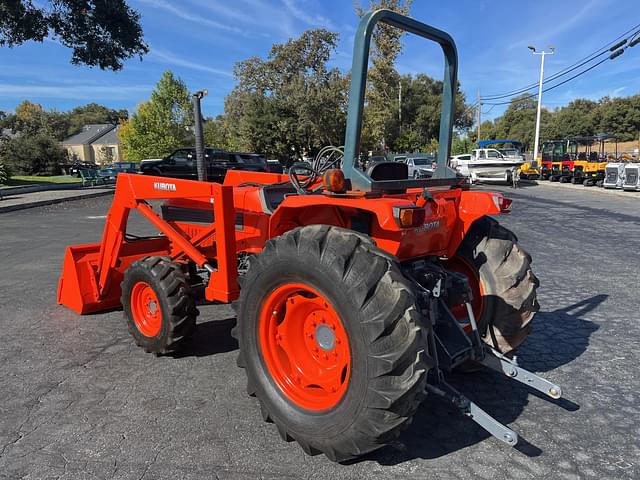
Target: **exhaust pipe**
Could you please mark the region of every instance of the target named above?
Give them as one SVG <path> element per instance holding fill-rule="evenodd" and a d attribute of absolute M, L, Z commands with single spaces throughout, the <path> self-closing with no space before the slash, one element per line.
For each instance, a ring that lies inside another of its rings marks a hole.
<path fill-rule="evenodd" d="M 193 94 L 192 101 L 193 101 L 194 119 L 194 128 L 196 155 L 197 175 L 199 181 L 207 181 L 207 170 L 205 162 L 204 153 L 203 120 L 202 122 L 201 107 L 201 99 L 207 95 L 207 90 L 202 90 Z"/>

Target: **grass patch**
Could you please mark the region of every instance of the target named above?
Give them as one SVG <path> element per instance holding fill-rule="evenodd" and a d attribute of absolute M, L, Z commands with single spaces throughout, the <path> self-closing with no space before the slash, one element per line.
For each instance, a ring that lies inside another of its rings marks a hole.
<path fill-rule="evenodd" d="M 37 185 L 49 184 L 72 183 L 76 183 L 80 182 L 80 179 L 68 176 L 13 176 L 1 186 L 14 186 Z"/>

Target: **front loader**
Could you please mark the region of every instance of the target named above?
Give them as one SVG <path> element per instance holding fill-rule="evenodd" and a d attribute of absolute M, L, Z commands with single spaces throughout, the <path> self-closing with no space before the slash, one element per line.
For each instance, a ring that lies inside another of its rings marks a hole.
<path fill-rule="evenodd" d="M 258 399 L 263 419 L 274 423 L 283 440 L 296 440 L 308 454 L 322 453 L 337 462 L 363 455 L 393 441 L 409 423 L 426 394 L 445 398 L 501 441 L 515 446 L 518 434 L 498 422 L 447 383 L 447 375 L 455 369 L 486 366 L 552 398 L 560 398 L 561 388 L 519 367 L 509 356 L 525 339 L 539 305 L 535 296 L 539 282 L 530 267 L 531 258 L 518 244 L 516 236 L 492 217 L 510 212 L 512 202 L 498 193 L 465 190 L 465 181 L 444 162 L 439 162 L 432 178 L 409 180 L 406 163 L 377 161 L 364 171 L 357 168 L 370 41 L 373 28 L 380 21 L 438 43 L 446 56 L 438 158 L 449 159 L 457 75 L 457 52 L 452 38 L 444 32 L 388 10 L 378 10 L 363 16 L 356 34 L 344 151 L 331 147 L 311 165 L 294 165 L 288 175 L 229 171 L 223 184 L 122 174 L 118 177 L 113 204 L 108 214 L 101 243 L 67 247 L 57 301 L 83 315 L 122 307 L 126 323 L 138 345 L 158 355 L 178 351 L 196 330 L 196 300 L 233 302 L 238 318 L 233 334 L 239 343 L 238 365 L 246 370 L 248 392 Z M 127 235 L 127 218 L 135 209 L 158 230 L 158 236 L 143 238 Z"/>

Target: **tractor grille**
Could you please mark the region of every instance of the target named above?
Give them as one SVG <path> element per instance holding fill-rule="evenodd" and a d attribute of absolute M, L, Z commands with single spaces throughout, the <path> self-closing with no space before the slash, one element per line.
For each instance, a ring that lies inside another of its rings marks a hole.
<path fill-rule="evenodd" d="M 630 185 L 636 185 L 638 180 L 638 173 L 635 171 L 631 172 L 627 172 L 626 177 L 625 184 Z"/>
<path fill-rule="evenodd" d="M 616 171 L 608 171 L 607 174 L 606 179 L 607 183 L 611 183 L 612 184 L 617 182 L 618 175 Z"/>

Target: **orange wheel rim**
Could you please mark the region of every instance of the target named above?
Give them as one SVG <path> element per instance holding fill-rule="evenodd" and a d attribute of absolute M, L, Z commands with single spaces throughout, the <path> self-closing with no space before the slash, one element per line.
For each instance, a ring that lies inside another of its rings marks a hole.
<path fill-rule="evenodd" d="M 464 275 L 468 280 L 472 292 L 473 298 L 471 305 L 474 316 L 477 322 L 479 322 L 483 312 L 483 299 L 485 291 L 477 271 L 466 259 L 456 256 L 446 261 L 445 268 L 450 271 Z M 462 321 L 468 319 L 468 313 L 465 305 L 461 304 L 450 307 L 451 311 L 455 318 Z"/>
<path fill-rule="evenodd" d="M 289 283 L 278 287 L 267 296 L 262 305 L 259 321 L 259 344 L 265 365 L 275 383 L 287 399 L 296 405 L 307 410 L 321 411 L 335 407 L 344 396 L 349 382 L 351 358 L 347 333 L 337 312 L 328 300 L 316 290 L 306 285 L 298 283 Z"/>
<path fill-rule="evenodd" d="M 147 282 L 139 281 L 133 287 L 131 293 L 131 310 L 134 322 L 138 330 L 144 335 L 148 337 L 154 337 L 160 332 L 162 325 L 162 315 L 158 298 L 151 286 Z"/>

